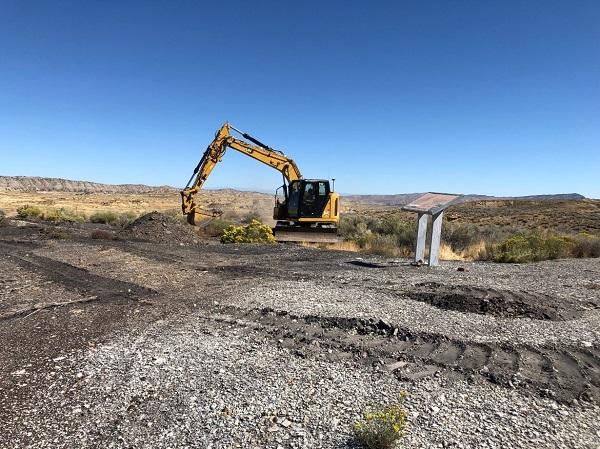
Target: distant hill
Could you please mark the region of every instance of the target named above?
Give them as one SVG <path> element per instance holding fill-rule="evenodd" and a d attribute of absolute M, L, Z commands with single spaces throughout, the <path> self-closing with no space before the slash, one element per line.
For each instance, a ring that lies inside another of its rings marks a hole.
<path fill-rule="evenodd" d="M 120 194 L 138 194 L 151 192 L 162 193 L 175 192 L 179 190 L 169 186 L 160 186 L 156 187 L 138 184 L 122 184 L 118 185 L 106 184 L 84 181 L 69 180 L 57 178 L 20 176 L 0 176 L 0 190 L 19 191 L 62 192 L 95 193 Z"/>
<path fill-rule="evenodd" d="M 83 193 L 128 194 L 161 193 L 177 193 L 179 189 L 169 186 L 149 186 L 141 184 L 121 184 L 117 185 L 83 181 L 69 180 L 58 178 L 20 176 L 0 176 L 0 190 L 35 192 L 60 192 Z M 369 205 L 388 206 L 404 206 L 424 193 L 406 193 L 404 194 L 378 195 L 344 195 L 344 201 Z M 460 202 L 510 200 L 575 200 L 586 199 L 582 195 L 575 193 L 568 194 L 557 194 L 514 197 L 499 197 L 471 194 L 465 195 Z M 224 192 L 232 193 L 237 191 L 230 189 L 220 189 Z"/>

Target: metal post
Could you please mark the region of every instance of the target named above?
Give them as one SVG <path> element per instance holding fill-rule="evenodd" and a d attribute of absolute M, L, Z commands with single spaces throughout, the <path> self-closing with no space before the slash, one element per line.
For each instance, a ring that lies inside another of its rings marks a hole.
<path fill-rule="evenodd" d="M 439 266 L 439 253 L 441 237 L 441 233 L 443 217 L 443 211 L 436 214 L 432 216 L 432 231 L 430 239 L 429 260 L 429 266 Z"/>
<path fill-rule="evenodd" d="M 415 262 L 425 262 L 425 247 L 427 228 L 428 218 L 428 214 L 419 213 L 417 221 L 417 237 L 415 255 Z"/>

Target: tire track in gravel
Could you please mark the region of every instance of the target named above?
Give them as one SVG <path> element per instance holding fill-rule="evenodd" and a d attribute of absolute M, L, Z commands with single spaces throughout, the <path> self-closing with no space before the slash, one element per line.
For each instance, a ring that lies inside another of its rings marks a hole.
<path fill-rule="evenodd" d="M 318 357 L 331 360 L 354 359 L 368 365 L 389 364 L 399 361 L 415 362 L 423 366 L 423 374 L 433 374 L 438 369 L 445 369 L 462 377 L 479 376 L 494 383 L 511 388 L 516 388 L 567 403 L 575 399 L 600 402 L 600 350 L 596 348 L 583 348 L 572 346 L 556 347 L 482 343 L 455 340 L 439 334 L 417 333 L 390 325 L 380 320 L 351 318 L 334 318 L 315 316 L 299 316 L 268 308 L 247 310 L 229 306 L 223 306 L 214 309 L 205 319 L 212 322 L 248 328 L 271 338 L 297 355 L 303 357 Z M 422 373 L 404 374 L 401 369 L 393 372 L 400 378 L 417 379 Z"/>
<path fill-rule="evenodd" d="M 136 284 L 94 274 L 85 269 L 50 258 L 27 252 L 22 249 L 6 243 L 0 243 L 0 252 L 6 255 L 13 262 L 20 266 L 43 276 L 49 280 L 60 284 L 69 289 L 75 290 L 84 295 L 95 295 L 98 299 L 121 300 L 139 299 L 146 296 L 157 295 L 156 291 Z"/>

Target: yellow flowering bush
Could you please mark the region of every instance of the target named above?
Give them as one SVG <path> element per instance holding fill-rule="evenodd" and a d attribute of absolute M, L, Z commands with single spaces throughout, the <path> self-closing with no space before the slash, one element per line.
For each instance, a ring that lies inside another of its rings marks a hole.
<path fill-rule="evenodd" d="M 363 419 L 354 424 L 354 432 L 357 439 L 363 446 L 369 449 L 391 449 L 404 434 L 406 421 L 406 413 L 401 404 L 394 404 L 374 411 L 365 413 Z M 401 403 L 405 398 L 407 393 L 403 392 L 400 397 Z"/>
<path fill-rule="evenodd" d="M 273 235 L 272 230 L 268 225 L 263 224 L 259 221 L 253 218 L 247 226 L 239 226 L 231 225 L 225 229 L 221 237 L 221 243 L 274 243 L 275 239 Z"/>

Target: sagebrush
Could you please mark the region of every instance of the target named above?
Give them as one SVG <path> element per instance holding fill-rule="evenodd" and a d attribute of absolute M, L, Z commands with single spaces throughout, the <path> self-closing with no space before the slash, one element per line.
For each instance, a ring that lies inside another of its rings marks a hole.
<path fill-rule="evenodd" d="M 100 211 L 96 212 L 89 216 L 89 221 L 92 223 L 107 224 L 115 226 L 125 226 L 135 220 L 139 216 L 135 213 L 130 211 L 126 212 L 118 213 L 110 211 Z"/>
<path fill-rule="evenodd" d="M 252 220 L 247 226 L 239 226 L 231 225 L 224 231 L 221 237 L 221 243 L 271 243 L 275 242 L 272 230 L 268 225 L 263 224 L 257 220 Z"/>
<path fill-rule="evenodd" d="M 400 403 L 377 408 L 364 414 L 364 418 L 354 424 L 354 431 L 356 438 L 361 445 L 369 449 L 390 449 L 394 447 L 398 441 L 405 433 L 406 419 L 406 412 L 401 403 L 406 399 L 406 394 L 404 391 L 400 397 Z"/>
<path fill-rule="evenodd" d="M 17 217 L 23 219 L 38 219 L 55 222 L 75 222 L 80 223 L 85 221 L 85 216 L 73 210 L 66 208 L 50 208 L 43 210 L 36 206 L 25 205 L 17 208 Z"/>
<path fill-rule="evenodd" d="M 573 257 L 600 257 L 600 236 L 588 233 L 569 234 L 538 230 L 524 230 L 511 224 L 502 225 L 496 224 L 482 225 L 455 223 L 446 220 L 442 228 L 442 246 L 451 259 L 476 260 L 487 260 L 506 263 L 522 263 Z M 392 215 L 378 218 L 355 215 L 342 215 L 339 229 L 340 235 L 346 240 L 356 243 L 360 251 L 389 257 L 408 256 L 414 254 L 416 233 L 416 219 L 408 220 L 404 215 Z M 429 225 L 428 236 L 431 231 Z"/>

